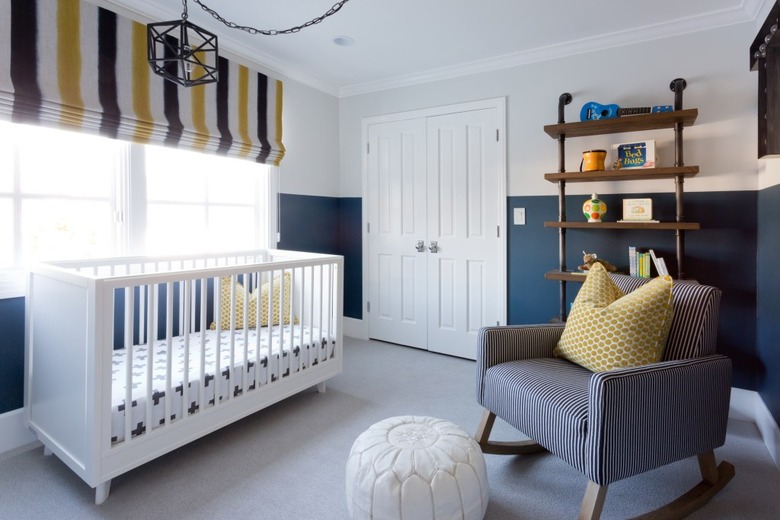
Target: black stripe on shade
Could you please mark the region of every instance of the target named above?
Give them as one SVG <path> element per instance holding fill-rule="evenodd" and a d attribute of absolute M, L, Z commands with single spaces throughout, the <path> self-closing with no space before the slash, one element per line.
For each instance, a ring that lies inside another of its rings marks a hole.
<path fill-rule="evenodd" d="M 11 0 L 11 40 L 10 75 L 15 90 L 12 115 L 12 121 L 23 122 L 36 122 L 39 118 L 42 95 L 37 80 L 37 31 L 37 16 L 38 2 L 30 2 L 26 0 Z"/>
<path fill-rule="evenodd" d="M 168 123 L 168 129 L 165 140 L 166 145 L 170 144 L 175 145 L 179 143 L 183 132 L 184 126 L 180 118 L 179 108 L 178 87 L 176 83 L 167 80 L 162 82 L 163 86 L 163 96 L 164 114 Z M 165 36 L 168 41 L 165 47 L 166 71 L 176 77 L 177 73 L 178 61 L 175 60 L 175 54 L 172 50 L 178 48 L 178 43 L 176 39 L 169 35 Z"/>
<path fill-rule="evenodd" d="M 216 87 L 216 97 L 217 127 L 220 133 L 219 144 L 217 150 L 218 153 L 227 153 L 231 146 L 233 141 L 229 126 L 229 107 L 228 103 L 229 91 L 229 61 L 222 57 L 218 57 L 218 81 Z"/>
<path fill-rule="evenodd" d="M 112 138 L 116 138 L 120 124 L 121 112 L 118 101 L 116 73 L 117 51 L 117 15 L 109 10 L 98 7 L 98 95 L 102 110 L 102 117 L 100 127 L 100 134 Z"/>
<path fill-rule="evenodd" d="M 258 132 L 257 136 L 261 146 L 261 150 L 256 160 L 258 162 L 265 163 L 271 151 L 271 147 L 267 137 L 268 135 L 268 120 L 267 116 L 268 112 L 268 83 L 269 79 L 266 75 L 257 73 L 258 82 L 257 103 L 257 122 Z"/>

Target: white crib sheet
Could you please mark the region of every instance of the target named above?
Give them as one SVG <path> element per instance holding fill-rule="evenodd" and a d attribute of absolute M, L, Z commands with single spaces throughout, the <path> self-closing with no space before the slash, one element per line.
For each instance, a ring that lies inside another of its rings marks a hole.
<path fill-rule="evenodd" d="M 270 336 L 268 327 L 259 329 L 261 352 L 257 353 L 257 330 L 248 330 L 246 372 L 244 368 L 244 330 L 235 331 L 232 370 L 230 360 L 231 344 L 230 331 L 222 331 L 219 337 L 220 354 L 218 386 L 220 402 L 230 393 L 234 397 L 268 383 L 269 372 L 271 381 L 317 364 L 332 357 L 335 340 L 324 337 L 319 329 L 297 325 L 273 326 Z M 186 413 L 191 414 L 201 409 L 200 394 L 201 334 L 205 334 L 204 407 L 215 405 L 216 344 L 217 330 L 189 334 L 189 371 Z M 148 348 L 146 344 L 133 346 L 131 437 L 146 431 L 147 372 Z M 116 443 L 125 440 L 125 413 L 127 348 L 113 351 L 112 388 L 112 415 L 111 442 Z M 152 361 L 152 424 L 155 429 L 165 423 L 166 392 L 168 347 L 166 339 L 153 342 Z M 171 338 L 171 384 L 172 396 L 169 412 L 171 421 L 181 418 L 185 413 L 183 392 L 185 345 L 185 335 Z M 280 334 L 284 335 L 285 348 L 280 360 Z M 270 368 L 268 350 L 269 338 L 271 345 Z"/>

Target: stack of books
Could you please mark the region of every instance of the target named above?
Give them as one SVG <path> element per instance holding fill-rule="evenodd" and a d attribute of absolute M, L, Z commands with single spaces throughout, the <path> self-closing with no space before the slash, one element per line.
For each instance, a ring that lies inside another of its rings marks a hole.
<path fill-rule="evenodd" d="M 663 258 L 656 255 L 652 249 L 646 250 L 639 249 L 634 246 L 629 246 L 629 274 L 636 277 L 647 278 L 651 278 L 651 264 L 655 266 L 655 270 L 659 276 L 669 274 L 667 267 Z"/>

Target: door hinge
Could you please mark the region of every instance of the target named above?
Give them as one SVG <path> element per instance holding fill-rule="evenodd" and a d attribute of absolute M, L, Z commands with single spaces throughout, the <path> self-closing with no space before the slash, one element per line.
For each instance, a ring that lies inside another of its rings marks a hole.
<path fill-rule="evenodd" d="M 500 238 L 500 226 L 497 226 L 496 228 L 497 234 L 497 238 Z"/>
<path fill-rule="evenodd" d="M 366 223 L 367 227 L 367 231 L 366 232 L 370 234 L 370 222 L 368 222 Z"/>
<path fill-rule="evenodd" d="M 366 145 L 366 153 L 369 154 L 370 154 L 370 143 L 367 142 Z"/>
<path fill-rule="evenodd" d="M 367 304 L 367 312 L 371 313 L 370 312 L 370 301 L 368 301 Z"/>
<path fill-rule="evenodd" d="M 499 135 L 499 129 L 496 129 L 496 141 L 498 142 L 500 140 Z"/>

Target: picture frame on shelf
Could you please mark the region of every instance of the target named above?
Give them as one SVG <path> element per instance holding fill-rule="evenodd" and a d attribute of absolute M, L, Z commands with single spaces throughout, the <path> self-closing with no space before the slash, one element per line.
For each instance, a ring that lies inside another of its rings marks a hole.
<path fill-rule="evenodd" d="M 653 219 L 652 198 L 632 198 L 630 199 L 623 199 L 623 217 L 622 222 L 658 222 Z"/>

